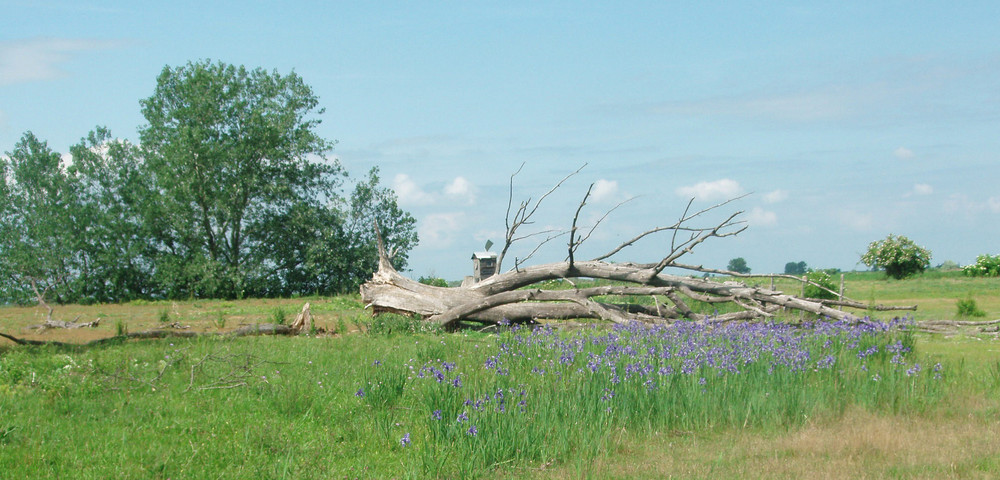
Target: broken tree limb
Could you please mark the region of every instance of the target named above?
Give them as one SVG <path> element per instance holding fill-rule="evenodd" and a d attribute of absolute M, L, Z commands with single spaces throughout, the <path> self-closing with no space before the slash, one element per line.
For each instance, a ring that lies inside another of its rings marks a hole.
<path fill-rule="evenodd" d="M 88 328 L 94 328 L 98 326 L 100 322 L 100 318 L 90 322 L 76 322 L 76 318 L 71 322 L 55 320 L 48 318 L 44 323 L 27 327 L 29 329 L 38 329 L 43 331 L 49 329 L 65 329 Z"/>
<path fill-rule="evenodd" d="M 299 333 L 310 332 L 313 328 L 313 319 L 312 317 L 310 303 L 306 302 L 301 311 L 296 317 L 290 327 L 290 328 Z"/>

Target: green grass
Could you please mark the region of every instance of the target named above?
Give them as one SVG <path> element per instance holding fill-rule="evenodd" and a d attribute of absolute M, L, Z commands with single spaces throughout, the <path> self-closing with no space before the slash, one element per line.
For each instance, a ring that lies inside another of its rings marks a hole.
<path fill-rule="evenodd" d="M 501 362 L 510 375 L 497 375 L 484 367 L 503 345 L 514 346 L 512 334 L 442 333 L 409 316 L 366 317 L 356 296 L 326 298 L 225 301 L 156 302 L 56 307 L 56 318 L 104 319 L 96 330 L 34 333 L 22 329 L 44 315 L 36 308 L 0 308 L 3 331 L 37 338 L 81 341 L 113 335 L 117 324 L 132 331 L 163 327 L 163 316 L 198 331 L 215 332 L 218 315 L 226 319 L 225 329 L 289 316 L 309 300 L 318 325 L 331 334 L 303 337 L 139 341 L 78 350 L 0 346 L 0 478 L 460 478 L 464 477 L 561 478 L 996 478 L 1000 470 L 1000 342 L 994 337 L 895 336 L 878 342 L 903 341 L 914 348 L 905 361 L 924 365 L 923 375 L 912 379 L 884 353 L 867 360 L 865 372 L 843 339 L 809 347 L 835 357 L 838 368 L 771 374 L 761 365 L 745 367 L 738 375 L 704 371 L 688 377 L 676 376 L 662 392 L 651 396 L 643 383 L 589 377 L 586 355 L 604 352 L 595 344 L 582 344 L 573 361 L 565 364 L 540 344 L 522 344 Z M 848 292 L 861 301 L 870 300 L 856 291 L 869 289 L 880 303 L 919 301 L 918 318 L 955 318 L 954 300 L 972 295 L 990 319 L 1000 317 L 994 279 L 942 275 L 896 281 L 863 272 L 848 275 Z M 445 382 L 434 381 L 424 366 L 442 370 Z M 941 316 L 925 317 L 933 304 L 942 303 Z M 489 396 L 481 410 L 463 402 Z M 943 364 L 943 378 L 934 380 L 931 365 Z M 507 398 L 504 412 L 497 410 L 498 390 Z M 624 373 L 628 361 L 614 367 Z"/>
<path fill-rule="evenodd" d="M 512 335 L 424 334 L 401 328 L 336 337 L 258 338 L 136 342 L 77 351 L 48 348 L 7 348 L 0 355 L 0 470 L 12 478 L 240 478 L 441 477 L 566 475 L 632 476 L 647 455 L 662 456 L 635 446 L 659 441 L 665 431 L 677 443 L 730 441 L 747 435 L 770 439 L 783 439 L 818 425 L 833 428 L 845 418 L 902 418 L 947 424 L 956 416 L 978 414 L 984 423 L 997 409 L 996 384 L 988 380 L 996 342 L 957 343 L 933 336 L 916 339 L 918 358 L 948 363 L 947 378 L 935 383 L 928 374 L 915 384 L 884 357 L 870 360 L 863 377 L 847 351 L 837 354 L 845 369 L 769 375 L 763 368 L 749 367 L 738 375 L 677 377 L 664 394 L 652 396 L 639 382 L 573 381 L 589 352 L 598 353 L 599 347 L 585 345 L 573 364 L 561 365 L 541 343 L 525 343 L 501 363 L 511 374 L 499 376 L 481 367 L 504 344 L 514 344 Z M 702 458 L 718 472 L 738 473 L 751 458 L 712 457 Z M 457 364 L 439 384 L 428 374 L 418 379 L 421 366 L 444 369 L 444 362 Z M 866 377 L 877 371 L 894 386 L 874 389 Z M 479 410 L 463 401 L 491 394 L 488 407 Z M 502 388 L 508 399 L 506 412 L 497 411 L 495 393 Z M 940 400 L 946 396 L 965 399 L 960 409 Z M 983 458 L 978 468 L 997 474 L 997 467 Z M 469 435 L 470 425 L 477 425 L 478 435 Z M 653 477 L 671 469 L 646 472 Z M 407 433 L 412 443 L 400 443 Z M 592 461 L 602 467 L 591 472 Z"/>

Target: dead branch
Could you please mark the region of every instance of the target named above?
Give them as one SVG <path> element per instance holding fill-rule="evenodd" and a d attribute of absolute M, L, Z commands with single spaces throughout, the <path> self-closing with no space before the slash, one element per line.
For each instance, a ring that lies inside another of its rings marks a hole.
<path fill-rule="evenodd" d="M 37 329 L 44 331 L 48 329 L 66 329 L 89 328 L 96 328 L 100 323 L 100 318 L 90 322 L 75 322 L 80 317 L 77 317 L 71 322 L 56 320 L 49 318 L 43 323 L 26 327 L 29 329 Z"/>
<path fill-rule="evenodd" d="M 523 169 L 524 163 L 513 173 L 510 178 L 509 194 L 507 212 L 505 216 L 506 233 L 505 234 L 505 243 L 497 259 L 497 272 L 501 271 L 503 260 L 511 245 L 517 241 L 516 234 L 517 230 L 525 225 L 529 225 L 533 223 L 531 219 L 537 211 L 543 201 L 554 192 L 566 181 L 581 171 L 587 165 L 585 164 L 559 181 L 545 193 L 532 205 L 530 197 L 524 201 L 522 201 L 511 217 L 511 208 L 513 204 L 513 182 L 516 175 Z"/>

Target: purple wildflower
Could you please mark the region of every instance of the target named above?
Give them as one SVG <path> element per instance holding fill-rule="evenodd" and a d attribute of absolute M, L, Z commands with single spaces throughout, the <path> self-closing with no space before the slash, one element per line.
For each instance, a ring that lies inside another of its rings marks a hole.
<path fill-rule="evenodd" d="M 408 432 L 404 434 L 404 436 L 400 439 L 400 443 L 402 447 L 407 447 L 411 442 L 410 437 L 410 433 Z"/>

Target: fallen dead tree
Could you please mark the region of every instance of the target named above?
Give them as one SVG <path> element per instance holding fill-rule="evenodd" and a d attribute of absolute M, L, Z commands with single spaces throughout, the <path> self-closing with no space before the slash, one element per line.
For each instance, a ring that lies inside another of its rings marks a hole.
<path fill-rule="evenodd" d="M 465 321 L 489 325 L 503 321 L 522 322 L 539 319 L 595 318 L 620 323 L 635 321 L 661 323 L 684 319 L 699 321 L 733 321 L 772 317 L 782 310 L 802 311 L 824 317 L 862 321 L 858 316 L 834 307 L 881 311 L 892 310 L 915 310 L 916 306 L 890 306 L 866 304 L 845 298 L 834 300 L 807 298 L 732 281 L 720 282 L 702 278 L 664 273 L 669 268 L 705 274 L 720 274 L 735 278 L 753 276 L 678 262 L 682 257 L 707 240 L 738 235 L 746 229 L 738 211 L 715 223 L 700 226 L 692 224 L 737 199 L 726 201 L 696 212 L 691 212 L 692 200 L 676 223 L 649 229 L 624 242 L 602 255 L 586 261 L 576 260 L 578 249 L 609 214 L 627 201 L 617 205 L 589 227 L 578 226 L 579 218 L 593 187 L 587 191 L 567 229 L 563 231 L 545 230 L 523 234 L 518 230 L 530 224 L 541 203 L 577 171 L 563 179 L 533 203 L 530 199 L 513 208 L 513 181 L 519 170 L 512 175 L 506 223 L 505 243 L 497 260 L 498 273 L 513 243 L 533 237 L 546 237 L 528 255 L 515 260 L 511 270 L 488 278 L 479 283 L 457 287 L 439 287 L 422 284 L 399 274 L 391 265 L 391 255 L 379 239 L 379 265 L 371 280 L 361 286 L 362 301 L 376 313 L 389 312 L 419 315 L 446 328 L 452 328 Z M 614 255 L 655 234 L 670 235 L 669 245 L 660 259 L 646 263 L 609 261 Z M 523 265 L 543 245 L 554 239 L 568 237 L 566 261 L 530 266 Z M 726 314 L 700 313 L 697 304 L 731 305 Z M 569 281 L 572 288 L 564 290 L 543 289 L 535 285 L 552 280 Z M 583 288 L 576 285 L 575 279 L 605 280 L 611 284 Z M 648 302 L 629 301 L 637 296 L 648 297 Z M 777 276 L 802 281 L 798 276 Z"/>

